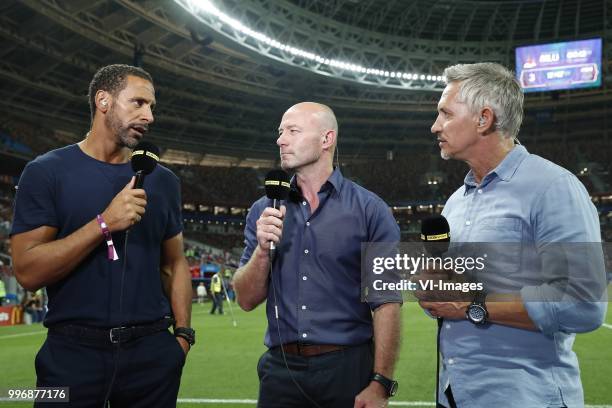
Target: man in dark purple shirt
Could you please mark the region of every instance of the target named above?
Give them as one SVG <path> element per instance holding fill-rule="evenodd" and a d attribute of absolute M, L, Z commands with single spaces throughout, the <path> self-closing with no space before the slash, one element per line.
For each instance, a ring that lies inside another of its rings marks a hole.
<path fill-rule="evenodd" d="M 283 169 L 294 173 L 290 197 L 278 210 L 271 207 L 270 199 L 263 197 L 254 203 L 248 215 L 245 231 L 245 249 L 233 281 L 238 303 L 245 310 L 250 311 L 266 300 L 268 322 L 265 343 L 269 349 L 259 361 L 258 372 L 260 380 L 259 407 L 384 407 L 398 385 L 392 379 L 399 344 L 401 296 L 397 293 L 368 302 L 361 302 L 361 243 L 372 242 L 398 243 L 400 236 L 398 227 L 388 207 L 379 197 L 343 177 L 339 169 L 332 167 L 338 132 L 336 118 L 329 106 L 308 102 L 295 105 L 284 114 L 279 129 L 278 145 Z M 277 248 L 270 275 L 270 241 L 274 241 Z"/>

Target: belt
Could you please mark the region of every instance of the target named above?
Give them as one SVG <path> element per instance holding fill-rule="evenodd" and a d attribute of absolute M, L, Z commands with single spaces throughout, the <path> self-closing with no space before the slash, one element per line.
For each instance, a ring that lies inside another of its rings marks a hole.
<path fill-rule="evenodd" d="M 321 344 L 323 345 L 311 344 L 306 344 L 294 342 L 295 343 L 287 343 L 281 346 L 286 354 L 295 355 L 306 357 L 311 357 L 342 350 L 347 348 L 347 346 L 337 345 Z"/>
<path fill-rule="evenodd" d="M 61 335 L 92 341 L 103 345 L 118 344 L 125 343 L 138 338 L 166 330 L 173 324 L 174 319 L 165 318 L 158 321 L 148 324 L 129 326 L 122 326 L 111 328 L 97 328 L 88 326 L 74 325 L 70 324 L 50 327 L 47 333 Z"/>

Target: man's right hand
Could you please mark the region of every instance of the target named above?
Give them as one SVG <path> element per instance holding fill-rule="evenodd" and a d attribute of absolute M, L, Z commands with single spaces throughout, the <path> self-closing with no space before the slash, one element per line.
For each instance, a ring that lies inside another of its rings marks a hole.
<path fill-rule="evenodd" d="M 279 243 L 282 236 L 283 221 L 286 211 L 286 207 L 283 205 L 278 209 L 270 207 L 265 208 L 260 217 L 256 222 L 256 235 L 259 247 L 267 253 L 270 249 L 270 241 L 276 242 L 275 244 Z"/>
<path fill-rule="evenodd" d="M 104 220 L 111 232 L 121 231 L 129 228 L 140 221 L 145 212 L 147 201 L 146 193 L 144 189 L 132 189 L 135 182 L 135 176 L 130 181 L 113 199 L 109 205 L 102 214 Z"/>

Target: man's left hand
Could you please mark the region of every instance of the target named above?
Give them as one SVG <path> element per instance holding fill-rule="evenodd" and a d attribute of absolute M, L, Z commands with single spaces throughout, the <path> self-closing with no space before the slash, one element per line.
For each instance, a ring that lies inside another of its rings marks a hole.
<path fill-rule="evenodd" d="M 423 309 L 428 311 L 430 315 L 437 318 L 438 317 L 446 319 L 461 320 L 465 320 L 467 308 L 470 304 L 470 302 L 441 302 L 419 301 L 419 304 Z"/>
<path fill-rule="evenodd" d="M 184 338 L 180 337 L 176 337 L 177 340 L 179 344 L 183 350 L 185 354 L 186 355 L 187 355 L 189 351 L 191 346 L 189 344 Z"/>
<path fill-rule="evenodd" d="M 386 391 L 382 385 L 378 382 L 372 381 L 368 386 L 357 395 L 355 399 L 354 408 L 386 408 L 388 405 L 388 400 Z"/>

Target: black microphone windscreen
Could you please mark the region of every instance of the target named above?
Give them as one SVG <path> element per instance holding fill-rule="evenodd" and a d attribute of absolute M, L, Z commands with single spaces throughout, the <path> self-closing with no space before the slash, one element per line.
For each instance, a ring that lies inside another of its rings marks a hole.
<path fill-rule="evenodd" d="M 434 256 L 440 256 L 448 251 L 450 240 L 450 228 L 448 222 L 445 217 L 441 215 L 429 217 L 422 221 L 421 228 L 421 239 L 423 242 L 425 251 Z"/>
<path fill-rule="evenodd" d="M 276 200 L 286 200 L 289 194 L 290 188 L 290 179 L 288 174 L 284 171 L 280 169 L 275 169 L 267 173 L 265 180 L 265 187 L 266 195 L 269 199 Z"/>
<path fill-rule="evenodd" d="M 149 142 L 143 141 L 136 146 L 132 152 L 131 161 L 132 168 L 134 172 L 141 172 L 145 174 L 150 174 L 155 168 L 159 160 L 160 151 L 158 147 Z"/>
<path fill-rule="evenodd" d="M 423 220 L 421 226 L 421 240 L 427 242 L 435 241 L 438 242 L 450 242 L 450 227 L 445 217 L 441 215 L 434 216 L 430 217 Z"/>
<path fill-rule="evenodd" d="M 421 222 L 421 240 L 423 243 L 424 248 L 430 255 L 437 256 L 441 256 L 448 250 L 448 246 L 450 242 L 450 227 L 447 220 L 441 215 L 437 215 L 432 217 L 426 218 Z"/>

